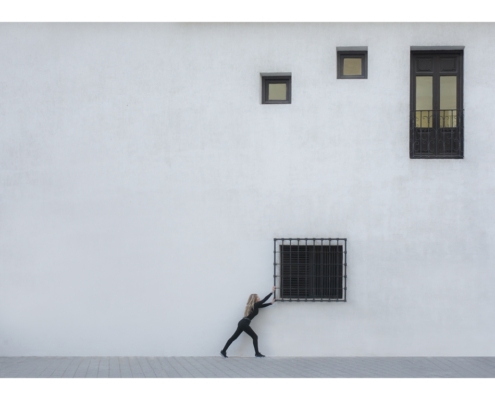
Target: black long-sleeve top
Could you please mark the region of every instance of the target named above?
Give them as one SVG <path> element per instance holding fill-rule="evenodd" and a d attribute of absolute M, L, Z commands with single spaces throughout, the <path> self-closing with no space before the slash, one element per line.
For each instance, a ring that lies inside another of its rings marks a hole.
<path fill-rule="evenodd" d="M 258 302 L 254 303 L 253 308 L 253 309 L 247 317 L 244 317 L 250 320 L 252 320 L 258 313 L 259 308 L 261 308 L 266 307 L 271 305 L 271 303 L 266 304 L 262 304 L 264 303 L 269 299 L 272 294 L 273 293 L 270 293 L 264 298 Z"/>

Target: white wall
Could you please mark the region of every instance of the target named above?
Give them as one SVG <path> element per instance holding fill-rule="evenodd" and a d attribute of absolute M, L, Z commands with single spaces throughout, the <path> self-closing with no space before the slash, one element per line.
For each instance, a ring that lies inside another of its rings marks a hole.
<path fill-rule="evenodd" d="M 0 24 L 0 355 L 198 355 L 216 355 L 235 328 L 249 293 L 268 294 L 273 283 L 273 237 L 346 237 L 348 241 L 348 303 L 280 303 L 261 311 L 251 325 L 260 337 L 260 351 L 273 356 L 495 356 L 494 317 L 495 167 L 493 94 L 495 90 L 494 24 L 372 24 Z M 410 46 L 464 45 L 465 158 L 461 160 L 410 160 L 408 143 Z M 336 80 L 336 46 L 368 46 L 368 80 Z M 260 72 L 292 72 L 292 105 L 261 105 Z M 229 348 L 230 355 L 252 355 L 251 339 L 246 334 Z"/>

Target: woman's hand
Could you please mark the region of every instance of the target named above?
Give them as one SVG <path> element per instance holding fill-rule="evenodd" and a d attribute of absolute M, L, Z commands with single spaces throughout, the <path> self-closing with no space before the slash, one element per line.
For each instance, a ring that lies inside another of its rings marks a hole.
<path fill-rule="evenodd" d="M 274 292 L 275 294 L 276 286 L 273 286 L 272 290 L 273 294 Z"/>
<path fill-rule="evenodd" d="M 273 296 L 271 303 L 274 304 L 276 300 L 275 299 Z"/>

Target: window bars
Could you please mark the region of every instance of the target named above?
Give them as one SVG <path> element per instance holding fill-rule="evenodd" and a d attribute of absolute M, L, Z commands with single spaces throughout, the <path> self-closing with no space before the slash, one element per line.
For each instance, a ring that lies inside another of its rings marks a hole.
<path fill-rule="evenodd" d="M 410 125 L 410 158 L 463 158 L 463 110 L 457 110 L 420 110 L 411 112 Z"/>
<path fill-rule="evenodd" d="M 278 301 L 338 301 L 346 302 L 347 278 L 346 270 L 347 264 L 347 239 L 343 238 L 310 239 L 302 238 L 275 238 L 274 243 L 274 284 L 279 290 L 279 296 Z"/>

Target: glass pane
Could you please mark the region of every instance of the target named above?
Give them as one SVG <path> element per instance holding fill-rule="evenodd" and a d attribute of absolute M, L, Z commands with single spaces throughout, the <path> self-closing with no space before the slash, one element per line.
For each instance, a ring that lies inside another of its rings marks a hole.
<path fill-rule="evenodd" d="M 448 128 L 450 127 L 454 128 L 457 127 L 457 111 L 455 110 L 441 110 L 440 113 L 440 127 L 444 128 Z"/>
<path fill-rule="evenodd" d="M 344 58 L 343 61 L 343 75 L 346 76 L 358 75 L 362 75 L 362 59 L 360 58 Z"/>
<path fill-rule="evenodd" d="M 453 110 L 457 108 L 457 76 L 440 76 L 440 110 Z"/>
<path fill-rule="evenodd" d="M 287 100 L 287 87 L 286 83 L 269 83 L 268 86 L 268 100 Z"/>
<path fill-rule="evenodd" d="M 440 109 L 446 111 L 441 111 L 440 116 L 440 127 L 457 127 L 456 121 L 457 95 L 457 76 L 440 76 Z"/>
<path fill-rule="evenodd" d="M 431 112 L 433 105 L 433 76 L 416 76 L 416 127 L 428 128 L 432 126 L 432 112 Z"/>

